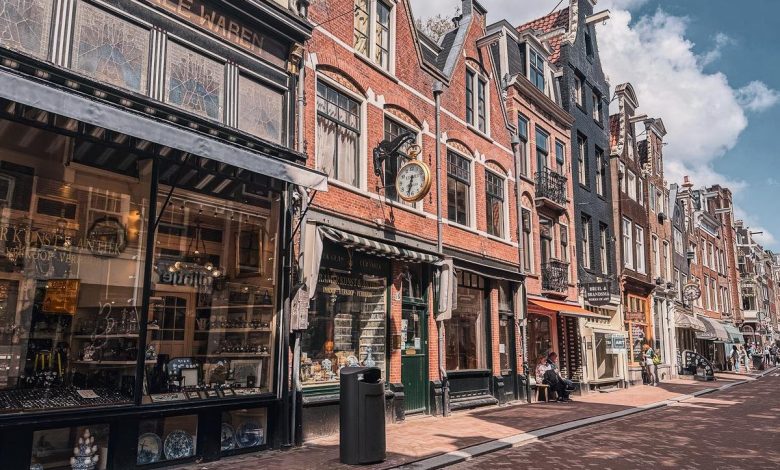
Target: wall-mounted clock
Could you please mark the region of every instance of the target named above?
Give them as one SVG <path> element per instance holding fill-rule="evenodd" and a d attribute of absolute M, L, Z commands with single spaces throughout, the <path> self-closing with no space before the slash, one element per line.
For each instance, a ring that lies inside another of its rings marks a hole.
<path fill-rule="evenodd" d="M 417 160 L 411 160 L 402 166 L 399 170 L 396 179 L 396 190 L 399 197 L 406 202 L 416 202 L 424 198 L 430 189 L 432 181 L 430 169 L 425 162 Z"/>

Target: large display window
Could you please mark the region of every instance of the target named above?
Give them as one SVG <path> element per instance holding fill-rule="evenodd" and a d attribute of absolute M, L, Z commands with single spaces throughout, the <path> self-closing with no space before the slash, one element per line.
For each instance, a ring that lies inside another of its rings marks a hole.
<path fill-rule="evenodd" d="M 105 149 L 98 150 L 91 144 L 7 121 L 0 121 L 4 134 L 15 138 L 1 140 L 0 153 L 0 413 L 125 404 L 132 402 L 136 381 L 136 362 L 143 352 L 139 350 L 140 312 L 147 227 L 150 162 L 140 162 L 131 154 L 116 155 Z M 125 171 L 120 175 L 116 170 L 120 165 Z"/>
<path fill-rule="evenodd" d="M 458 287 L 457 293 L 458 299 L 457 308 L 452 310 L 452 318 L 445 323 L 446 345 L 446 362 L 447 370 L 462 370 L 483 369 L 487 368 L 487 355 L 485 297 L 485 280 L 480 276 L 461 270 L 458 274 Z"/>
<path fill-rule="evenodd" d="M 218 174 L 193 174 L 191 179 L 179 178 L 177 187 L 162 185 L 157 201 L 159 216 L 152 263 L 152 292 L 148 322 L 149 339 L 147 351 L 145 403 L 184 399 L 195 400 L 241 397 L 271 392 L 273 383 L 274 342 L 276 327 L 276 255 L 279 203 L 275 193 L 254 191 Z M 163 166 L 161 177 L 163 183 L 167 183 L 168 174 L 189 174 L 186 166 L 167 168 Z M 222 192 L 225 197 L 220 199 L 205 195 Z"/>
<path fill-rule="evenodd" d="M 388 261 L 343 248 L 330 242 L 325 242 L 315 296 L 310 303 L 309 326 L 302 338 L 301 381 L 305 386 L 339 384 L 339 370 L 346 366 L 359 366 L 379 367 L 385 373 L 386 343 Z"/>

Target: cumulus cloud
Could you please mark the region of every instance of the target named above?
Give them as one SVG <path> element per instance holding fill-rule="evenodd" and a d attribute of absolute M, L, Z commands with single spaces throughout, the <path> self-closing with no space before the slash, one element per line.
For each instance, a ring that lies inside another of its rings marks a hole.
<path fill-rule="evenodd" d="M 780 102 L 780 92 L 769 88 L 766 84 L 760 81 L 752 81 L 747 85 L 737 90 L 736 95 L 739 102 L 746 110 L 753 112 L 759 112 L 764 111 L 776 105 Z"/>
<path fill-rule="evenodd" d="M 736 43 L 732 38 L 724 33 L 718 32 L 714 38 L 714 47 L 700 56 L 700 62 L 702 66 L 710 65 L 721 58 L 723 49 Z"/>
<path fill-rule="evenodd" d="M 754 234 L 755 240 L 765 248 L 769 248 L 777 245 L 778 239 L 756 219 L 752 214 L 745 210 L 738 204 L 734 203 L 734 216 L 736 220 L 742 220 L 751 232 L 763 232 Z"/>

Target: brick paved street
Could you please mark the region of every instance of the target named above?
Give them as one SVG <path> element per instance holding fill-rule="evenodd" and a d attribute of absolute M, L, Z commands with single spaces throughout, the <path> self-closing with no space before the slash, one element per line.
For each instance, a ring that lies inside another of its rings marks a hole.
<path fill-rule="evenodd" d="M 759 469 L 780 468 L 780 378 L 776 372 L 764 378 L 719 392 L 679 403 L 657 410 L 564 433 L 546 440 L 521 447 L 501 451 L 468 461 L 450 468 L 459 469 L 500 469 L 504 468 L 545 469 L 553 467 L 599 469 Z"/>
<path fill-rule="evenodd" d="M 753 380 L 751 376 L 731 374 L 720 376 L 716 383 L 707 383 L 679 380 L 664 383 L 659 387 L 638 386 L 610 393 L 592 393 L 567 404 L 551 403 L 525 404 L 502 407 L 492 407 L 457 413 L 448 418 L 423 417 L 410 419 L 401 424 L 389 425 L 387 429 L 388 457 L 384 464 L 362 467 L 373 470 L 390 468 L 482 443 L 577 420 L 674 399 L 709 388 L 714 388 L 746 379 Z M 213 470 L 227 468 L 234 470 L 249 470 L 279 468 L 295 470 L 354 468 L 340 464 L 338 458 L 338 434 L 330 437 L 309 442 L 303 447 L 284 452 L 274 451 L 235 457 L 214 463 L 179 466 L 177 470 Z M 545 444 L 534 444 L 526 449 L 517 449 L 510 452 L 528 452 Z M 701 413 L 700 405 L 685 404 L 686 408 Z M 535 454 L 541 466 L 548 466 L 549 461 Z M 618 448 L 631 448 L 632 442 L 620 442 Z M 723 424 L 723 434 L 734 428 Z M 464 468 L 472 468 L 476 461 L 465 464 Z M 494 466 L 493 460 L 486 460 L 485 465 Z M 571 450 L 577 454 L 579 447 L 573 446 Z M 753 383 L 768 383 L 766 378 Z M 607 423 L 606 434 L 613 432 Z M 763 385 L 751 388 L 757 390 L 763 389 Z M 643 420 L 636 416 L 630 420 Z M 747 387 L 741 384 L 736 390 Z M 773 377 L 775 385 L 780 381 Z M 780 400 L 776 406 L 780 411 Z"/>

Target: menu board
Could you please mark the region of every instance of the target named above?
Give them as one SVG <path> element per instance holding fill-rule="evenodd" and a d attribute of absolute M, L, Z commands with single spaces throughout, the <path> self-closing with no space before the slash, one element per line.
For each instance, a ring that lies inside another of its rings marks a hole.
<path fill-rule="evenodd" d="M 47 313 L 75 315 L 78 304 L 78 297 L 80 286 L 80 280 L 68 279 L 66 280 L 51 280 L 47 281 L 45 295 L 42 310 Z"/>

